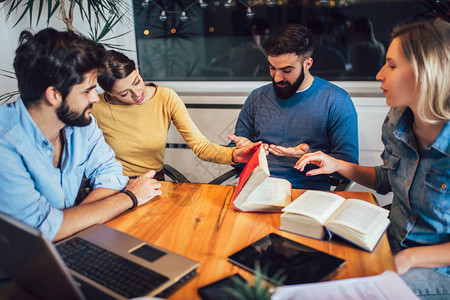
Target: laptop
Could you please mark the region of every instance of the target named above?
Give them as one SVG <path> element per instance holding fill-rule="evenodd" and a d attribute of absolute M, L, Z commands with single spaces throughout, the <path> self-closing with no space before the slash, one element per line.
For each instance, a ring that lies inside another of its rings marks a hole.
<path fill-rule="evenodd" d="M 42 299 L 127 299 L 145 296 L 165 296 L 169 294 L 178 286 L 196 273 L 199 263 L 111 228 L 105 225 L 95 225 L 55 244 L 45 239 L 41 232 L 22 223 L 0 212 L 0 269 L 9 276 L 20 286 L 31 293 Z"/>

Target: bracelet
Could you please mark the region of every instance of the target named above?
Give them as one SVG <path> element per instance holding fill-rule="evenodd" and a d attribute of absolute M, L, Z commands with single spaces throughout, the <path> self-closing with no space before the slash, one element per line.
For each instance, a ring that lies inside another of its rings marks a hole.
<path fill-rule="evenodd" d="M 129 190 L 124 190 L 121 192 L 129 196 L 131 199 L 133 203 L 132 207 L 129 209 L 133 209 L 137 207 L 138 205 L 138 201 L 135 195 Z"/>
<path fill-rule="evenodd" d="M 234 161 L 233 155 L 234 151 L 238 149 L 237 147 L 235 148 L 234 148 L 231 154 L 231 160 L 232 164 L 239 164 L 239 162 Z"/>

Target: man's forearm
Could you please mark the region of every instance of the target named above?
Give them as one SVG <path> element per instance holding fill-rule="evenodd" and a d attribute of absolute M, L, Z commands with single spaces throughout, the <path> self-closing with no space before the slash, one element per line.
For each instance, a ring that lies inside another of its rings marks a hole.
<path fill-rule="evenodd" d="M 104 188 L 97 188 L 89 193 L 86 197 L 79 205 L 83 205 L 95 202 L 109 197 L 119 193 L 120 191 Z"/>
<path fill-rule="evenodd" d="M 93 200 L 88 203 L 84 203 L 81 205 L 64 210 L 64 216 L 62 224 L 54 239 L 54 241 L 60 240 L 88 227 L 96 224 L 103 223 L 111 219 L 132 207 L 133 203 L 129 196 L 123 193 L 118 193 L 115 190 L 116 194 L 100 200 Z M 95 194 L 101 195 L 106 195 L 105 191 L 100 191 Z M 91 198 L 94 199 L 95 193 Z"/>

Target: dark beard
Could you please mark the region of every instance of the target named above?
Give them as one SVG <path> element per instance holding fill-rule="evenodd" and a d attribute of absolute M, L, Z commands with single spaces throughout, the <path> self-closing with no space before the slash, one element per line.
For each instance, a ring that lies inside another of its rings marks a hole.
<path fill-rule="evenodd" d="M 60 121 L 69 126 L 74 126 L 83 127 L 88 125 L 91 123 L 92 119 L 90 116 L 86 117 L 85 112 L 90 108 L 92 108 L 92 104 L 89 104 L 81 114 L 76 113 L 78 112 L 70 111 L 70 109 L 64 100 L 62 104 L 57 108 L 56 113 Z"/>
<path fill-rule="evenodd" d="M 292 84 L 290 82 L 286 81 L 279 82 L 279 83 L 283 83 L 288 85 L 285 87 L 279 87 L 273 78 L 273 85 L 275 93 L 278 97 L 284 99 L 288 99 L 294 95 L 298 90 L 300 86 L 304 80 L 305 76 L 304 71 L 302 66 L 302 70 L 299 76 L 296 81 Z"/>

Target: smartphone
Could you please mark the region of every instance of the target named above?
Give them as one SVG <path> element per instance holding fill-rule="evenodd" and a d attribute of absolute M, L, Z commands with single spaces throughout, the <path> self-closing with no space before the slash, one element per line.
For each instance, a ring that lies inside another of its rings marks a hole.
<path fill-rule="evenodd" d="M 211 300 L 224 299 L 231 300 L 238 299 L 224 290 L 225 287 L 229 287 L 234 288 L 235 284 L 233 278 L 238 278 L 244 282 L 247 282 L 242 276 L 236 273 L 236 274 L 229 276 L 217 281 L 199 288 L 198 291 L 199 296 L 204 300 Z"/>

